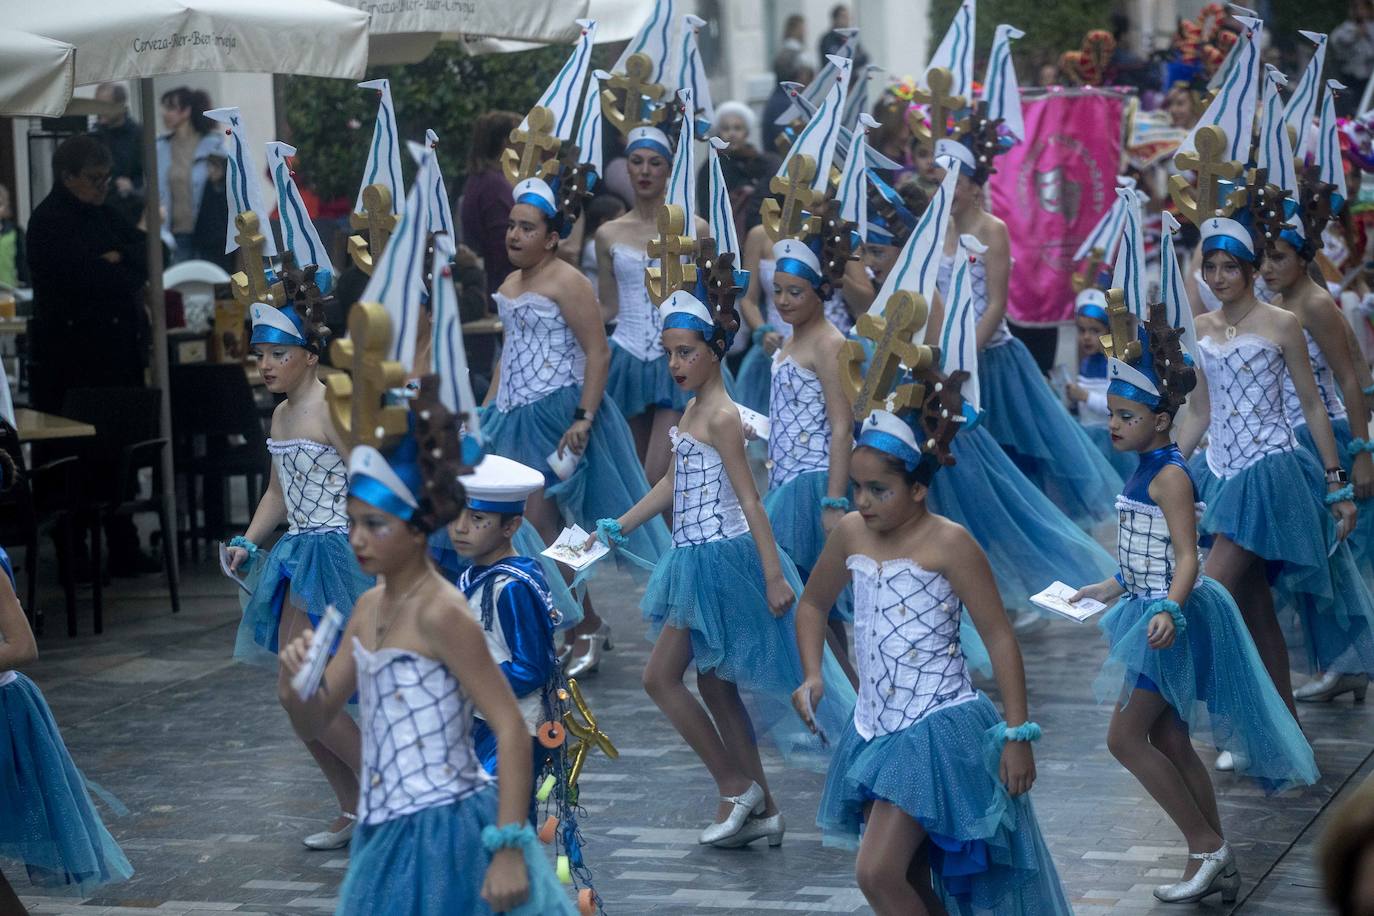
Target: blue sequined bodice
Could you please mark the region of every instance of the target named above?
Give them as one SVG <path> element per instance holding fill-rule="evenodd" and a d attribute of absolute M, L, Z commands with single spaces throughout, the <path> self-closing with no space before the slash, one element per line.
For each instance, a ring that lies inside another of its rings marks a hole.
<path fill-rule="evenodd" d="M 855 713 L 855 728 L 864 740 L 902 730 L 941 708 L 976 698 L 960 644 L 961 603 L 945 576 L 928 571 L 907 558 L 880 562 L 856 553 L 847 559 L 854 590 L 854 626 L 855 654 L 860 682 Z"/>
<path fill-rule="evenodd" d="M 768 441 L 769 475 L 769 489 L 783 485 L 804 472 L 828 470 L 831 435 L 824 394 L 818 375 L 800 365 L 793 359 L 780 353 L 774 354 L 770 393 L 770 437 Z"/>

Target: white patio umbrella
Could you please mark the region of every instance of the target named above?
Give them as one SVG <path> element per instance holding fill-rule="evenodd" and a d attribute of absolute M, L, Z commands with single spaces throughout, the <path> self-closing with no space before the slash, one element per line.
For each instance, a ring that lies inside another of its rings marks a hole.
<path fill-rule="evenodd" d="M 155 117 L 157 109 L 151 77 L 197 71 L 277 73 L 355 79 L 363 77 L 367 60 L 367 13 L 329 0 L 65 0 L 0 0 L 0 20 L 6 27 L 52 38 L 75 48 L 75 81 L 78 86 L 112 80 L 139 79 L 144 119 L 145 224 L 152 309 L 154 376 L 162 392 L 160 426 L 164 437 L 171 439 L 170 386 L 163 291 Z M 168 504 L 175 507 L 175 481 L 170 447 L 164 451 L 163 484 Z"/>
<path fill-rule="evenodd" d="M 595 19 L 598 24 L 595 40 L 598 45 L 630 40 L 653 9 L 654 0 L 585 0 L 585 11 L 578 14 L 578 18 Z M 509 36 L 486 36 L 479 32 L 468 32 L 463 38 L 464 50 L 473 55 L 519 52 L 537 47 L 541 43 Z M 571 43 L 575 37 L 575 30 L 560 39 L 551 40 L 547 43 Z M 571 22 L 571 11 L 567 14 Z M 568 4 L 569 9 L 576 5 Z"/>
<path fill-rule="evenodd" d="M 12 116 L 56 117 L 62 115 L 66 109 L 75 85 L 74 70 L 74 49 L 72 45 L 37 35 L 0 27 L 0 114 Z"/>
<path fill-rule="evenodd" d="M 571 43 L 578 37 L 577 18 L 587 18 L 589 5 L 594 7 L 598 0 L 471 0 L 459 11 L 458 4 L 418 4 L 378 4 L 373 0 L 337 0 L 337 2 L 368 10 L 371 14 L 369 64 L 380 65 L 416 63 L 428 56 L 440 41 L 517 41 L 522 48 Z"/>

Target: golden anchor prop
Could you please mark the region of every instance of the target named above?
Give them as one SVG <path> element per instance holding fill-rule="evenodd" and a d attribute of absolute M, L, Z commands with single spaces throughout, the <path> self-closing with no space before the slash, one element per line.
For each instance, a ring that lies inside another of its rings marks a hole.
<path fill-rule="evenodd" d="M 917 373 L 923 372 L 938 364 L 937 349 L 913 342 L 914 334 L 926 323 L 929 308 L 922 296 L 901 289 L 888 299 L 882 316 L 867 314 L 860 316 L 856 326 L 857 333 L 877 345 L 867 373 L 862 372 L 866 356 L 863 345 L 857 340 L 845 341 L 840 356 L 842 385 L 852 402 L 855 420 L 864 420 L 875 408 L 891 411 L 920 408 L 926 390 L 920 381 L 896 385 L 900 369 L 904 367 Z"/>
<path fill-rule="evenodd" d="M 815 213 L 825 201 L 825 194 L 812 190 L 810 184 L 816 173 L 816 161 L 807 154 L 797 154 L 788 162 L 786 178 L 775 176 L 770 180 L 769 189 L 771 193 L 785 195 L 782 203 L 771 197 L 764 200 L 761 206 L 761 219 L 768 237 L 775 242 L 787 238 L 798 238 L 821 231 L 820 218 Z"/>
<path fill-rule="evenodd" d="M 367 230 L 367 237 L 353 235 L 348 238 L 348 253 L 354 264 L 366 274 L 370 276 L 400 221 L 399 215 L 392 213 L 392 202 L 390 189 L 386 185 L 374 183 L 365 187 L 362 194 L 363 212 L 350 214 L 349 221 L 353 230 Z"/>
<path fill-rule="evenodd" d="M 651 301 L 656 305 L 661 305 L 675 291 L 693 286 L 696 282 L 697 268 L 694 263 L 684 263 L 683 258 L 695 258 L 697 251 L 696 241 L 686 235 L 686 216 L 684 210 L 676 205 L 664 205 L 659 211 L 657 219 L 658 237 L 647 244 L 646 253 L 652 259 L 660 259 L 660 267 L 648 267 L 645 271 L 646 285 Z"/>
<path fill-rule="evenodd" d="M 349 337 L 332 342 L 330 352 L 333 365 L 346 369 L 344 373 L 331 375 L 323 379 L 332 421 L 346 441 L 383 448 L 408 431 L 408 408 L 402 404 L 383 404 L 387 390 L 404 386 L 407 377 L 406 368 L 399 363 L 385 358 L 392 336 L 391 321 L 385 309 L 380 303 L 358 301 L 350 310 L 347 322 Z"/>
<path fill-rule="evenodd" d="M 255 303 L 265 303 L 279 308 L 285 303 L 284 294 L 280 283 L 268 287 L 263 266 L 264 251 L 266 242 L 261 230 L 258 216 L 252 210 L 241 212 L 235 219 L 235 225 L 238 231 L 235 238 L 239 246 L 240 262 L 241 269 L 230 277 L 231 292 L 235 301 L 246 308 Z"/>
<path fill-rule="evenodd" d="M 625 74 L 616 73 L 604 82 L 606 88 L 601 89 L 600 98 L 604 119 L 624 136 L 636 127 L 657 124 L 665 118 L 667 113 L 663 107 L 655 105 L 645 114 L 645 99 L 652 103 L 657 102 L 665 95 L 666 89 L 660 84 L 648 82 L 654 66 L 648 55 L 636 52 L 627 59 Z"/>
<path fill-rule="evenodd" d="M 1174 158 L 1178 169 L 1196 171 L 1198 176 L 1196 192 L 1192 189 L 1184 176 L 1177 174 L 1169 178 L 1170 195 L 1180 211 L 1196 226 L 1213 216 L 1230 216 L 1244 201 L 1244 190 L 1240 189 L 1221 199 L 1219 181 L 1236 179 L 1242 172 L 1241 164 L 1225 158 L 1228 142 L 1225 131 L 1218 126 L 1209 125 L 1199 129 L 1195 137 L 1196 153 L 1180 153 Z"/>
<path fill-rule="evenodd" d="M 553 113 L 546 107 L 535 105 L 526 118 L 527 129 L 515 128 L 509 135 L 510 145 L 502 152 L 502 170 L 511 185 L 540 174 L 545 163 L 556 156 L 562 141 L 552 134 L 554 124 Z"/>
<path fill-rule="evenodd" d="M 917 89 L 913 92 L 912 102 L 926 106 L 926 113 L 929 123 L 925 124 L 915 110 L 907 110 L 906 119 L 908 128 L 921 146 L 933 154 L 936 142 L 946 137 L 946 124 L 950 114 L 967 106 L 966 100 L 961 96 L 949 93 L 953 83 L 953 75 L 947 68 L 935 67 L 928 71 L 926 77 L 928 89 Z M 954 138 L 962 132 L 962 128 L 956 124 Z"/>
<path fill-rule="evenodd" d="M 1134 363 L 1139 360 L 1142 352 L 1142 345 L 1136 334 L 1136 321 L 1124 302 L 1124 290 L 1113 288 L 1105 292 L 1108 304 L 1109 334 L 1099 338 L 1106 355 L 1128 363 Z"/>

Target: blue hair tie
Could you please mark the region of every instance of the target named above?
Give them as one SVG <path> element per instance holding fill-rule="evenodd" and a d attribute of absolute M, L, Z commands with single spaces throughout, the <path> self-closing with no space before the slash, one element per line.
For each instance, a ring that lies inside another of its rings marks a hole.
<path fill-rule="evenodd" d="M 1165 598 L 1152 602 L 1147 608 L 1147 614 L 1150 618 L 1159 613 L 1168 613 L 1174 625 L 1176 636 L 1181 636 L 1186 632 L 1187 622 L 1178 602 Z"/>

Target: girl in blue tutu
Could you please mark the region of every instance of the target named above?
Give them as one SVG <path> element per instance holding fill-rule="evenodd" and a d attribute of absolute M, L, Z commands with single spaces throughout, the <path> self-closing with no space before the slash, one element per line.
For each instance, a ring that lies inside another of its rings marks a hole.
<path fill-rule="evenodd" d="M 772 243 L 761 223 L 751 228 L 746 235 L 743 252 L 743 264 L 749 275 L 749 286 L 738 303 L 743 321 L 752 330 L 750 346 L 739 364 L 735 382 L 735 398 L 738 403 L 761 414 L 768 415 L 773 356 L 780 349 L 792 332 L 791 326 L 779 318 L 774 301 L 774 279 L 775 261 L 772 255 Z"/>
<path fill-rule="evenodd" d="M 87 896 L 101 885 L 127 880 L 134 871 L 93 806 L 82 775 L 73 762 L 40 689 L 17 669 L 37 659 L 37 645 L 16 593 L 12 566 L 8 554 L 0 547 L 0 668 L 0 813 L 0 860 L 22 863 L 32 883 L 45 889 Z M 4 875 L 0 873 L 0 913 L 26 912 Z M 14 482 L 16 469 L 9 454 L 0 449 L 0 492 Z"/>
<path fill-rule="evenodd" d="M 1260 302 L 1253 294 L 1253 276 L 1266 255 L 1266 240 L 1278 239 L 1284 216 L 1269 193 L 1261 197 L 1257 189 L 1235 189 L 1219 211 L 1238 215 L 1199 217 L 1204 280 L 1223 306 L 1196 319 L 1199 386 L 1176 439 L 1185 457 L 1207 429 L 1210 485 L 1201 487 L 1208 504 L 1199 524 L 1202 533 L 1214 536 L 1205 570 L 1235 597 L 1267 670 L 1291 712 L 1294 708 L 1287 647 L 1278 621 L 1271 584 L 1281 590 L 1296 609 L 1315 670 L 1355 675 L 1374 672 L 1374 601 L 1360 576 L 1348 545 L 1342 542 L 1357 522 L 1354 492 L 1339 459 L 1336 442 L 1314 378 L 1300 321 L 1285 309 Z M 1290 378 L 1321 461 L 1300 447 L 1284 406 L 1283 387 Z M 1176 191 L 1187 213 L 1193 205 L 1189 197 Z M 1345 687 L 1363 696 L 1363 683 Z"/>
<path fill-rule="evenodd" d="M 832 531 L 800 603 L 797 625 L 806 678 L 793 695 L 794 709 L 814 729 L 827 729 L 813 714 L 829 690 L 822 675 L 824 617 L 848 580 L 853 586 L 859 694 L 852 718 L 839 733 L 817 819 L 828 840 L 858 846 L 856 880 L 878 914 L 1065 914 L 1071 912 L 1027 794 L 1037 776 L 1030 744 L 1041 729 L 1028 719 L 1023 663 L 986 557 L 966 529 L 928 510 L 926 495 L 936 468 L 952 459 L 947 449 L 954 429 L 916 431 L 898 416 L 877 409 L 865 420 L 851 463 L 855 508 Z M 1005 721 L 985 695 L 973 688 L 961 646 L 960 623 L 965 606 L 988 648 L 1004 703 Z M 959 414 L 958 386 L 927 376 L 927 391 L 946 416 Z M 934 382 L 946 385 L 942 399 Z"/>
<path fill-rule="evenodd" d="M 267 447 L 275 470 L 245 534 L 232 539 L 228 550 L 232 569 L 248 568 L 252 594 L 246 601 L 235 652 L 236 658 L 276 663 L 272 654 L 306 628 L 317 623 L 331 604 L 347 617 L 359 595 L 373 585 L 373 578 L 360 569 L 347 543 L 345 500 L 347 449 L 332 422 L 316 367 L 328 335 L 322 303 L 310 280 L 288 286 L 291 301 L 282 309 L 260 303 L 251 306 L 252 344 L 266 389 L 286 397 L 274 410 Z M 341 715 L 305 744 L 336 795 L 341 813 L 327 829 L 303 838 L 307 848 L 328 850 L 346 847 L 355 825 L 360 744 L 358 725 L 347 715 Z M 284 521 L 289 528 L 268 553 L 259 547 Z"/>
<path fill-rule="evenodd" d="M 987 250 L 976 254 L 973 272 L 974 303 L 978 313 L 979 381 L 985 416 L 982 424 L 1028 478 L 1075 522 L 1087 528 L 1108 518 L 1110 502 L 1121 486 L 1121 478 L 1053 392 L 1025 345 L 1011 333 L 1005 320 L 1011 263 L 1008 232 L 1004 222 L 983 208 L 984 186 L 991 172 L 989 157 L 984 151 L 981 162 L 973 149 L 1001 151 L 1001 145 L 988 146 L 974 130 L 958 140 L 940 139 L 935 155 L 954 159 L 959 172 L 951 207 L 952 232 L 947 236 L 941 264 L 940 292 L 946 300 L 959 235 L 972 234 Z"/>
<path fill-rule="evenodd" d="M 1115 577 L 1084 587 L 1075 596 L 1114 604 L 1100 623 L 1111 649 L 1097 684 L 1099 699 L 1116 702 L 1107 737 L 1107 748 L 1152 796 L 1186 838 L 1190 857 L 1180 882 L 1155 888 L 1155 897 L 1168 903 L 1194 902 L 1219 892 L 1227 905 L 1236 901 L 1241 881 L 1233 850 L 1225 840 L 1209 773 L 1193 746 L 1192 737 L 1205 728 L 1218 748 L 1232 752 L 1237 769 L 1257 778 L 1268 791 L 1315 782 L 1319 776 L 1310 746 L 1271 682 L 1233 598 L 1217 581 L 1201 575 L 1196 523 L 1200 505 L 1187 465 L 1171 437 L 1173 419 L 1197 379 L 1161 304 L 1137 336 L 1131 332 L 1125 304 L 1113 304 L 1109 396 L 1111 436 L 1117 448 L 1138 453 L 1141 463 L 1117 499 L 1119 572 Z"/>
<path fill-rule="evenodd" d="M 597 301 L 587 277 L 558 256 L 559 242 L 570 232 L 585 197 L 587 166 L 564 163 L 556 177 L 524 179 L 516 186 L 507 235 L 507 253 L 515 269 L 494 296 L 505 331 L 501 361 L 480 421 L 487 450 L 544 472 L 548 487 L 527 502 L 526 516 L 547 544 L 554 542 L 566 521 L 591 529 L 597 518 L 621 513 L 649 492 L 626 421 L 613 400 L 604 396 L 610 356 Z M 596 670 L 603 651 L 611 645 L 611 628 L 586 604 L 584 619 L 570 633 L 574 644 L 567 674 L 572 678 Z M 634 537 L 634 553 L 653 561 L 668 547 L 667 529 L 662 520 L 651 521 Z"/>
<path fill-rule="evenodd" d="M 672 508 L 674 545 L 655 566 L 641 606 L 655 644 L 643 676 L 646 691 L 704 763 L 722 796 L 713 823 L 701 832 L 700 843 L 735 848 L 766 837 L 771 847 L 781 844 L 785 828 L 783 816 L 769 790 L 754 736 L 767 733 L 785 754 L 816 751 L 815 743 L 789 714 L 788 696 L 801 677 L 791 610 L 802 585 L 793 562 L 778 549 L 746 458 L 744 430 L 737 408 L 725 389 L 720 364 L 739 325 L 733 302 L 744 278 L 733 270 L 733 257 L 708 252 L 698 264 L 712 264 L 710 275 L 701 267 L 695 292 L 673 290 L 662 306 L 663 340 L 673 381 L 694 393 L 680 424 L 671 431 L 673 466 L 645 498 L 618 518 L 598 522 L 598 535 L 617 548 L 627 545 L 627 533 Z M 827 722 L 841 722 L 854 695 L 832 655 L 827 654 L 827 671 L 835 698 L 820 710 Z M 695 665 L 702 705 L 682 681 L 688 665 Z"/>
<path fill-rule="evenodd" d="M 362 786 L 349 862 L 336 913 L 349 916 L 386 912 L 412 916 L 507 913 L 528 916 L 576 913 L 559 885 L 528 821 L 531 779 L 530 737 L 508 683 L 486 648 L 481 625 L 458 590 L 440 575 L 427 556 L 427 536 L 456 517 L 464 505 L 461 453 L 456 420 L 436 398 L 427 398 L 423 384 L 415 412 L 415 427 L 386 453 L 362 444 L 350 453 L 348 492 L 350 544 L 363 568 L 384 582 L 362 595 L 316 690 L 307 700 L 288 687 L 282 697 L 300 733 L 315 737 L 330 726 L 356 691 L 363 725 Z M 473 744 L 473 712 L 479 713 L 495 736 L 499 763 L 496 783 L 484 770 Z M 293 676 L 304 667 L 315 633 L 307 631 L 282 650 L 283 669 Z"/>

